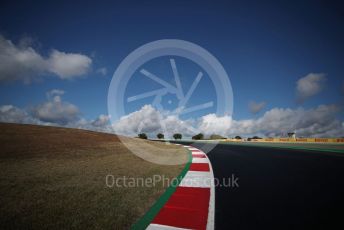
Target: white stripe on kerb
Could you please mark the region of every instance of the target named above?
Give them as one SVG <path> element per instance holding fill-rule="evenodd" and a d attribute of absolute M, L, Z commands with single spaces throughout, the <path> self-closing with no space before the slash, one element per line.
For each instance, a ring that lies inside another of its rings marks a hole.
<path fill-rule="evenodd" d="M 148 230 L 189 230 L 185 228 L 181 228 L 165 225 L 155 224 L 151 224 L 145 229 Z"/>
<path fill-rule="evenodd" d="M 209 163 L 209 160 L 206 158 L 193 158 L 192 161 L 192 163 Z"/>
<path fill-rule="evenodd" d="M 192 147 L 188 147 L 189 150 L 199 150 L 199 149 Z"/>
<path fill-rule="evenodd" d="M 197 154 L 195 155 L 203 154 L 201 155 L 206 154 L 200 151 L 198 151 L 196 152 L 192 152 L 192 156 L 193 155 Z"/>
<path fill-rule="evenodd" d="M 194 171 L 193 171 L 188 171 L 185 176 L 182 180 L 179 186 L 184 187 L 198 187 L 207 188 L 211 186 L 212 182 L 212 174 L 211 176 L 210 172 Z"/>

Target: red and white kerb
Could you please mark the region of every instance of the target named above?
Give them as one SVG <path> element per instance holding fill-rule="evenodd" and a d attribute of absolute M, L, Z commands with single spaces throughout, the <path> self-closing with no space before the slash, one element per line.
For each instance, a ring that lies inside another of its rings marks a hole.
<path fill-rule="evenodd" d="M 192 162 L 188 171 L 175 191 L 150 224 L 146 229 L 153 230 L 162 229 L 166 230 L 173 229 L 193 229 L 210 230 L 214 229 L 214 210 L 215 202 L 214 179 L 212 167 L 207 155 L 199 149 L 189 146 L 183 145 L 192 152 Z"/>

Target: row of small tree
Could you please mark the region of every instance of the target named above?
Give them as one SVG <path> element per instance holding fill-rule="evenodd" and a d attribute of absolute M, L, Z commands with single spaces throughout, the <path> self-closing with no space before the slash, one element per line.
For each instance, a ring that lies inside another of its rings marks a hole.
<path fill-rule="evenodd" d="M 177 140 L 178 139 L 182 139 L 182 134 L 178 133 L 174 133 L 176 134 L 173 134 L 173 138 Z M 147 135 L 145 133 L 141 133 L 137 135 L 139 136 L 138 137 L 142 139 L 147 139 Z M 158 139 L 164 139 L 164 134 L 160 133 L 158 133 L 157 136 Z"/>
<path fill-rule="evenodd" d="M 191 137 L 193 138 L 191 139 L 196 140 L 203 140 L 204 138 L 204 134 L 202 133 L 200 133 Z M 218 139 L 226 139 L 225 137 L 215 134 L 212 135 L 208 138 L 213 140 Z M 173 134 L 173 138 L 177 140 L 178 139 L 182 139 L 182 134 L 178 133 L 174 133 L 176 134 Z M 145 133 L 142 133 L 138 134 L 138 137 L 142 139 L 146 139 L 148 138 L 146 134 Z M 156 135 L 158 139 L 164 139 L 164 134 L 160 133 L 159 133 Z M 251 139 L 261 139 L 260 137 L 256 136 L 255 136 L 251 138 L 248 138 L 249 142 Z M 238 136 L 233 137 L 236 139 L 242 139 L 242 137 Z"/>
<path fill-rule="evenodd" d="M 191 139 L 196 140 L 203 140 L 204 138 L 204 134 L 202 133 L 200 133 L 191 137 L 193 138 Z M 214 134 L 210 136 L 209 139 L 225 139 L 225 137 L 215 134 Z M 177 140 L 178 139 L 182 139 L 182 134 L 178 133 L 175 133 L 173 136 L 173 138 Z M 145 133 L 141 133 L 137 135 L 139 136 L 138 137 L 142 139 L 147 139 L 147 135 Z M 165 134 L 159 133 L 156 135 L 158 139 L 164 139 L 164 135 Z M 241 137 L 237 136 L 236 139 L 241 139 Z"/>

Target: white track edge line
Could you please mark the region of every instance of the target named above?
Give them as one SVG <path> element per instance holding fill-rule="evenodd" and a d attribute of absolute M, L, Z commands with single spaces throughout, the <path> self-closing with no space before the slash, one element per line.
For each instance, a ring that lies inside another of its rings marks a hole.
<path fill-rule="evenodd" d="M 167 225 L 155 224 L 151 223 L 146 229 L 147 230 L 189 230 L 185 228 L 180 228 Z"/>

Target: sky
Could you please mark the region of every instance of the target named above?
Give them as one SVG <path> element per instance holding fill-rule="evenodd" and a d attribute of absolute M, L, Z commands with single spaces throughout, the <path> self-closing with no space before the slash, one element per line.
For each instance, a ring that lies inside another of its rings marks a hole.
<path fill-rule="evenodd" d="M 228 136 L 242 135 L 281 136 L 288 132 L 295 132 L 299 136 L 332 137 L 344 136 L 344 116 L 343 112 L 344 92 L 344 8 L 339 1 L 183 1 L 72 1 L 0 1 L 0 121 L 7 122 L 65 126 L 115 132 L 131 136 L 143 131 L 152 136 L 161 131 L 169 134 L 180 132 L 187 136 L 191 136 L 198 132 Z M 164 94 L 161 100 L 162 109 L 155 106 L 152 97 L 133 101 L 115 101 L 116 106 L 123 106 L 125 111 L 122 117 L 112 117 L 108 110 L 108 95 L 110 83 L 118 66 L 134 50 L 148 43 L 163 39 L 177 39 L 194 43 L 211 53 L 221 64 L 227 73 L 234 98 L 225 98 L 218 101 L 216 97 L 217 90 L 207 72 L 191 60 L 175 56 L 155 58 L 137 69 L 125 88 L 125 98 L 158 89 L 162 87 L 139 71 L 145 69 L 171 84 L 175 84 L 170 61 L 175 60 L 179 73 L 184 94 L 189 90 L 200 71 L 203 75 L 188 103 L 192 106 L 212 102 L 212 107 L 178 116 L 174 113 L 179 99 L 171 92 Z M 217 114 L 216 107 L 221 106 L 222 100 L 229 100 L 234 110 L 229 114 Z"/>

